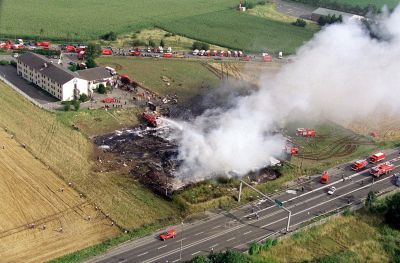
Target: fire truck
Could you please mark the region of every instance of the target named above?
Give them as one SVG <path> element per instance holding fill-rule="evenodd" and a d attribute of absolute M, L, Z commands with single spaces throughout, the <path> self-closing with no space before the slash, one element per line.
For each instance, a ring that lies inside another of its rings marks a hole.
<path fill-rule="evenodd" d="M 374 154 L 369 157 L 369 162 L 372 163 L 376 163 L 381 161 L 385 159 L 386 157 L 384 153 L 380 152 L 375 154 Z"/>
<path fill-rule="evenodd" d="M 158 116 L 154 113 L 144 112 L 142 116 L 143 116 L 144 120 L 151 126 L 153 127 L 157 127 L 158 125 L 157 120 Z"/>
<path fill-rule="evenodd" d="M 367 160 L 363 159 L 364 160 L 359 160 L 355 162 L 351 165 L 351 169 L 355 171 L 358 171 L 364 169 L 368 164 Z"/>
<path fill-rule="evenodd" d="M 394 165 L 393 164 L 389 162 L 385 162 L 385 163 L 380 164 L 372 168 L 371 168 L 370 172 L 374 177 L 379 178 L 380 176 L 388 173 L 394 169 Z"/>
<path fill-rule="evenodd" d="M 297 128 L 296 133 L 297 136 L 308 137 L 314 137 L 316 136 L 316 132 L 315 129 L 299 128 Z"/>

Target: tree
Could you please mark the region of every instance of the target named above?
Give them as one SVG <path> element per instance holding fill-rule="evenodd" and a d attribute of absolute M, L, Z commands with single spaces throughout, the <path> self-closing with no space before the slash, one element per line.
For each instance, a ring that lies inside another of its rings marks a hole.
<path fill-rule="evenodd" d="M 91 58 L 89 57 L 86 62 L 87 69 L 88 68 L 93 68 L 97 67 L 97 65 L 93 58 Z"/>
<path fill-rule="evenodd" d="M 165 46 L 165 43 L 163 39 L 161 39 L 160 42 L 160 46 L 163 47 Z"/>
<path fill-rule="evenodd" d="M 106 91 L 106 87 L 102 84 L 100 84 L 97 89 L 97 92 L 101 94 L 105 94 L 107 90 Z"/>
<path fill-rule="evenodd" d="M 89 43 L 86 49 L 86 54 L 85 54 L 87 58 L 91 58 L 94 59 L 100 56 L 101 52 L 101 46 L 99 44 L 93 43 Z"/>
<path fill-rule="evenodd" d="M 388 199 L 387 204 L 387 211 L 385 215 L 385 219 L 388 224 L 395 228 L 400 229 L 400 193 L 397 193 Z"/>
<path fill-rule="evenodd" d="M 305 27 L 306 25 L 306 21 L 302 19 L 298 18 L 296 21 L 291 23 L 292 25 L 301 27 Z"/>
<path fill-rule="evenodd" d="M 151 39 L 148 40 L 148 45 L 154 48 L 156 47 L 156 43 Z"/>
<path fill-rule="evenodd" d="M 202 42 L 198 41 L 194 41 L 196 42 L 193 42 L 192 49 L 195 50 L 195 49 L 202 50 L 209 50 L 209 44 Z"/>
<path fill-rule="evenodd" d="M 80 101 L 78 100 L 73 100 L 72 103 L 76 112 L 77 111 L 80 109 Z"/>
<path fill-rule="evenodd" d="M 64 111 L 69 111 L 71 107 L 71 104 L 68 100 L 66 103 L 65 101 L 64 107 Z"/>
<path fill-rule="evenodd" d="M 372 191 L 371 190 L 368 194 L 367 198 L 365 202 L 366 202 L 366 207 L 370 209 L 371 209 L 377 198 L 376 193 Z"/>
<path fill-rule="evenodd" d="M 191 261 L 191 263 L 213 263 L 210 259 L 205 256 L 198 256 L 194 257 Z"/>
<path fill-rule="evenodd" d="M 100 38 L 104 40 L 111 41 L 115 41 L 117 38 L 117 36 L 115 32 L 111 31 L 101 36 Z"/>
<path fill-rule="evenodd" d="M 327 24 L 327 18 L 326 20 L 325 16 L 320 16 L 318 20 L 318 24 L 321 26 L 323 26 Z"/>
<path fill-rule="evenodd" d="M 83 92 L 80 96 L 79 101 L 84 102 L 85 102 L 89 100 L 89 97 L 85 94 Z"/>
<path fill-rule="evenodd" d="M 75 71 L 79 70 L 80 69 L 78 65 L 79 64 L 73 64 L 69 66 L 68 69 L 74 72 Z"/>

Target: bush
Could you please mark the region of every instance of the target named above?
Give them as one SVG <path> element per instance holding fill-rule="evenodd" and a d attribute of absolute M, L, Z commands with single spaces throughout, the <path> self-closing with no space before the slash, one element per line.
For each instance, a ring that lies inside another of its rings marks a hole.
<path fill-rule="evenodd" d="M 197 41 L 195 41 L 192 46 L 192 49 L 195 50 L 195 49 L 202 50 L 209 50 L 210 46 L 209 44 L 203 42 Z"/>
<path fill-rule="evenodd" d="M 194 263 L 212 263 L 212 262 L 208 257 L 204 256 L 197 256 L 193 258 L 191 262 Z"/>
<path fill-rule="evenodd" d="M 254 2 L 246 1 L 243 3 L 244 8 L 245 6 L 246 8 L 247 9 L 253 9 L 255 6 Z"/>
<path fill-rule="evenodd" d="M 169 32 L 164 35 L 166 37 L 171 37 L 173 34 Z"/>
<path fill-rule="evenodd" d="M 259 1 L 258 0 L 257 5 L 265 5 L 266 3 L 266 1 Z"/>
<path fill-rule="evenodd" d="M 85 102 L 89 100 L 89 97 L 85 94 L 83 92 L 80 96 L 79 101 L 84 102 Z"/>
<path fill-rule="evenodd" d="M 71 103 L 68 101 L 64 103 L 64 111 L 69 111 L 71 108 Z"/>
<path fill-rule="evenodd" d="M 387 223 L 393 227 L 393 228 L 400 229 L 400 193 L 399 193 L 390 197 L 387 201 L 387 207 L 388 207 L 387 211 L 385 215 L 385 219 Z"/>
<path fill-rule="evenodd" d="M 93 68 L 97 67 L 97 65 L 93 58 L 89 57 L 86 62 L 86 65 L 89 70 L 89 68 Z"/>
<path fill-rule="evenodd" d="M 52 50 L 40 49 L 36 49 L 34 50 L 33 51 L 33 52 L 41 55 L 48 56 L 59 56 L 61 52 L 62 51 L 56 50 Z"/>
<path fill-rule="evenodd" d="M 10 63 L 10 61 L 4 60 L 0 60 L 0 65 L 9 65 Z"/>
<path fill-rule="evenodd" d="M 117 38 L 117 36 L 115 32 L 111 31 L 101 36 L 100 38 L 104 40 L 111 41 L 115 41 Z"/>
<path fill-rule="evenodd" d="M 97 92 L 101 94 L 105 94 L 107 91 L 106 87 L 102 84 L 100 84 L 97 89 Z"/>
<path fill-rule="evenodd" d="M 165 45 L 165 41 L 162 39 L 161 38 L 159 46 L 160 45 L 162 47 L 166 46 Z"/>
<path fill-rule="evenodd" d="M 17 67 L 17 62 L 13 60 L 11 60 L 10 62 L 10 66 L 11 65 L 15 67 Z"/>
<path fill-rule="evenodd" d="M 300 27 L 305 27 L 307 23 L 306 22 L 306 21 L 300 18 L 299 17 L 296 21 L 291 23 L 292 25 Z"/>
<path fill-rule="evenodd" d="M 261 248 L 262 246 L 258 243 L 252 243 L 249 249 L 249 254 L 251 255 L 255 255 L 259 254 L 260 250 L 261 252 Z"/>
<path fill-rule="evenodd" d="M 80 101 L 78 100 L 73 100 L 72 103 L 73 107 L 74 105 L 74 110 L 77 111 L 80 109 Z"/>
<path fill-rule="evenodd" d="M 132 41 L 132 46 L 136 47 L 141 46 L 146 46 L 146 43 L 144 41 L 137 39 L 136 39 Z"/>
<path fill-rule="evenodd" d="M 70 70 L 74 72 L 75 71 L 79 70 L 80 69 L 78 64 L 74 64 L 72 65 L 71 65 L 67 68 Z"/>
<path fill-rule="evenodd" d="M 93 43 L 89 43 L 86 50 L 85 55 L 88 58 L 90 58 L 94 59 L 100 56 L 102 51 L 101 50 L 101 46 L 99 44 Z"/>
<path fill-rule="evenodd" d="M 150 46 L 154 48 L 156 47 L 156 43 L 151 39 L 149 39 L 148 42 L 148 46 Z"/>

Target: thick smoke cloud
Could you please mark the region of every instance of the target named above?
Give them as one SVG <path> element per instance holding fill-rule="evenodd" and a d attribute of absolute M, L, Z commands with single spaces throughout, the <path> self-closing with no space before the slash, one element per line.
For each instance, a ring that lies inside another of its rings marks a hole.
<path fill-rule="evenodd" d="M 216 109 L 207 111 L 192 122 L 180 122 L 181 129 L 177 136 L 180 143 L 180 157 L 184 160 L 179 174 L 183 180 L 197 180 L 215 175 L 221 175 L 231 170 L 243 175 L 255 168 L 260 168 L 267 164 L 270 157 L 279 157 L 285 145 L 285 139 L 280 135 L 273 132 L 276 128 L 281 127 L 290 119 L 324 118 L 341 123 L 347 123 L 357 118 L 366 117 L 377 109 L 383 107 L 393 112 L 398 112 L 400 105 L 400 7 L 390 15 L 380 18 L 379 31 L 387 36 L 386 41 L 371 38 L 370 33 L 359 21 L 346 21 L 342 24 L 331 25 L 320 32 L 308 43 L 298 50 L 293 62 L 284 67 L 273 79 L 262 76 L 260 83 L 260 90 L 237 100 L 236 106 L 228 110 Z"/>

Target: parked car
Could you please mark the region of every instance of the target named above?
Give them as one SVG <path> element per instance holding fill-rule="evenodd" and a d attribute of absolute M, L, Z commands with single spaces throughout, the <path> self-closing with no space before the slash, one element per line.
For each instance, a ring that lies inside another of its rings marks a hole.
<path fill-rule="evenodd" d="M 328 193 L 329 195 L 333 195 L 336 190 L 337 189 L 333 186 L 329 188 Z"/>
<path fill-rule="evenodd" d="M 167 239 L 174 238 L 176 235 L 177 234 L 175 229 L 170 229 L 172 230 L 169 230 L 160 234 L 159 236 L 162 241 L 165 241 Z"/>

